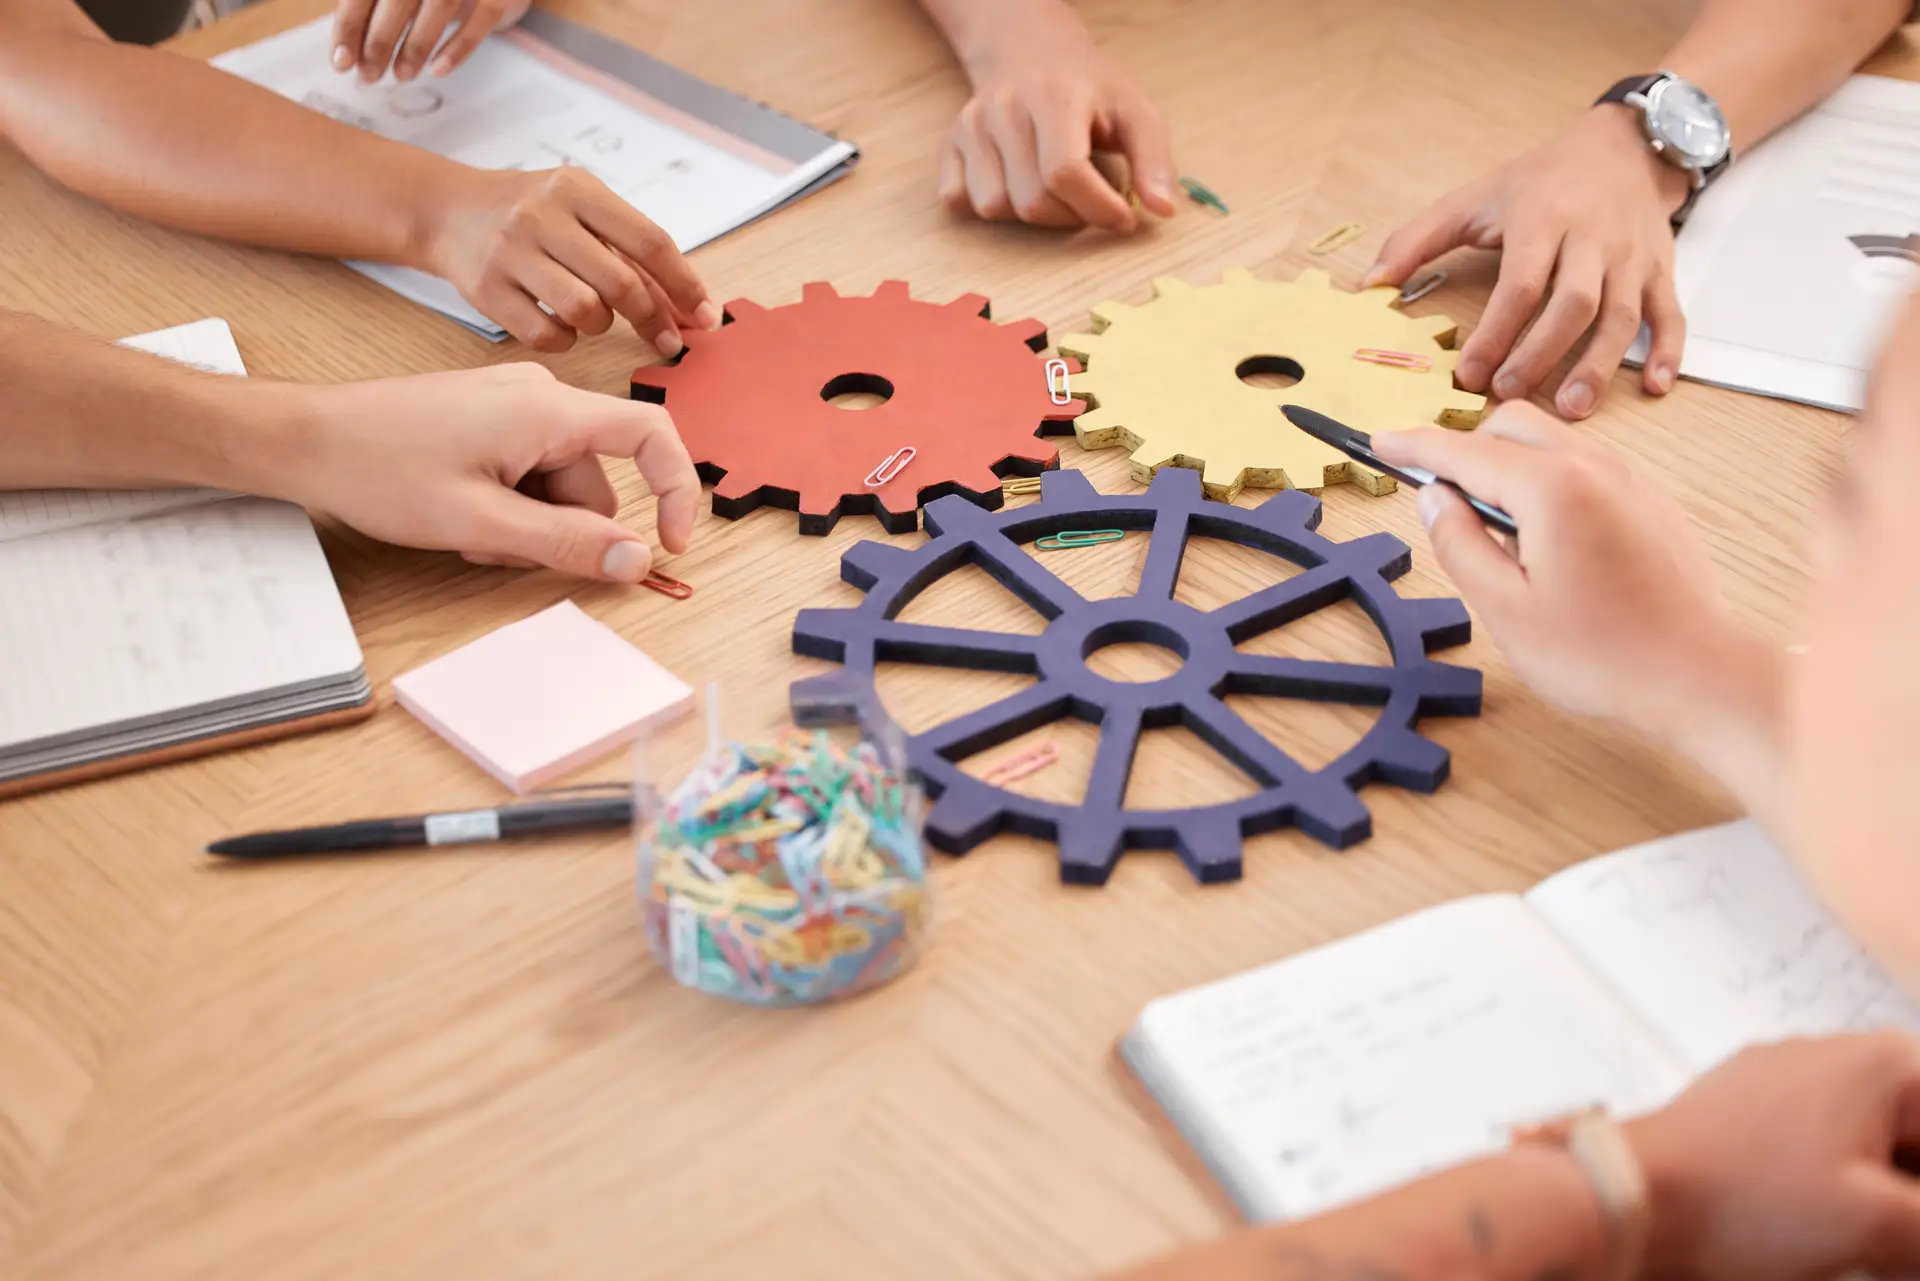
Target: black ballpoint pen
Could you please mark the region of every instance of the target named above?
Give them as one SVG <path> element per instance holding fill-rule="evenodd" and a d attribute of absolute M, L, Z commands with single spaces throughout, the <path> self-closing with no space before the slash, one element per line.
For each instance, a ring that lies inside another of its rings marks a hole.
<path fill-rule="evenodd" d="M 602 791 L 600 795 L 552 797 L 492 808 L 396 818 L 362 820 L 333 825 L 253 834 L 224 839 L 207 846 L 207 853 L 237 858 L 261 858 L 484 842 L 542 834 L 629 826 L 634 813 L 631 791 Z"/>
<path fill-rule="evenodd" d="M 1437 484 L 1443 485 L 1460 494 L 1485 524 L 1511 535 L 1518 535 L 1517 523 L 1509 513 L 1470 494 L 1457 484 L 1422 468 L 1399 466 L 1385 462 L 1372 449 L 1370 436 L 1311 410 L 1289 404 L 1281 407 L 1284 414 L 1296 427 L 1369 467 L 1415 487 Z"/>

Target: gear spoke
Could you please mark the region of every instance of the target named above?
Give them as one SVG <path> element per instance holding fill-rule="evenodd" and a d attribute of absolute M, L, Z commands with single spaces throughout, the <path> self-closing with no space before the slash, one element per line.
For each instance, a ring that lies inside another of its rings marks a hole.
<path fill-rule="evenodd" d="M 1186 708 L 1188 725 L 1223 756 L 1265 787 L 1282 787 L 1305 778 L 1308 773 L 1294 759 L 1260 733 L 1223 702 L 1215 699 Z"/>
<path fill-rule="evenodd" d="M 1090 811 L 1122 808 L 1142 730 L 1142 716 L 1137 707 L 1111 708 L 1100 721 L 1100 740 L 1081 807 Z"/>
<path fill-rule="evenodd" d="M 1037 670 L 1037 637 L 1030 635 L 886 620 L 873 629 L 876 661 L 908 662 L 924 665 L 1034 674 Z"/>
<path fill-rule="evenodd" d="M 957 761 L 999 745 L 1035 728 L 1061 719 L 1071 707 L 1068 698 L 1052 689 L 1044 681 L 913 737 L 913 745 L 931 750 L 949 761 Z"/>
<path fill-rule="evenodd" d="M 1384 706 L 1401 684 L 1396 667 L 1345 663 L 1263 655 L 1237 654 L 1228 672 L 1221 694 L 1252 694 L 1368 706 Z"/>
<path fill-rule="evenodd" d="M 1228 637 L 1236 644 L 1286 624 L 1350 595 L 1349 569 L 1330 563 L 1306 569 L 1290 578 L 1211 611 L 1209 617 L 1227 630 Z"/>
<path fill-rule="evenodd" d="M 1184 510 L 1164 512 L 1157 518 L 1150 534 L 1148 550 L 1136 592 L 1138 597 L 1155 600 L 1172 599 L 1175 594 L 1189 534 L 1189 513 Z"/>

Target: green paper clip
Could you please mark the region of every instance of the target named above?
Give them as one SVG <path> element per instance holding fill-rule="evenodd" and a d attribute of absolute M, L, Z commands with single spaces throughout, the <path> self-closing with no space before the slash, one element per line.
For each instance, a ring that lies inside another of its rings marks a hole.
<path fill-rule="evenodd" d="M 1085 531 L 1063 531 L 1054 535 L 1044 536 L 1036 540 L 1035 547 L 1044 550 L 1063 550 L 1123 540 L 1125 532 L 1116 528 Z"/>
<path fill-rule="evenodd" d="M 1224 215 L 1230 213 L 1228 206 L 1219 196 L 1206 186 L 1193 178 L 1183 176 L 1179 179 L 1180 185 L 1190 199 L 1196 203 L 1216 210 Z"/>

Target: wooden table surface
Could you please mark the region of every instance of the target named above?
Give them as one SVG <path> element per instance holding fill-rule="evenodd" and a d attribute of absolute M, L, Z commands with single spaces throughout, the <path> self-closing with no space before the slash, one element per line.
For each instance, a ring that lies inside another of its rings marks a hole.
<path fill-rule="evenodd" d="M 493 802 L 498 787 L 397 707 L 363 726 L 0 805 L 0 1276 L 11 1278 L 407 1278 L 1076 1277 L 1209 1236 L 1223 1223 L 1109 1078 L 1111 1044 L 1148 1000 L 1469 892 L 1519 889 L 1574 860 L 1733 814 L 1727 797 L 1673 758 L 1540 703 L 1483 637 L 1444 657 L 1486 670 L 1485 715 L 1426 727 L 1453 755 L 1453 780 L 1431 798 L 1373 787 L 1374 839 L 1338 854 L 1293 831 L 1249 840 L 1243 883 L 1200 889 L 1171 855 L 1129 854 L 1104 890 L 1061 887 L 1050 846 L 1008 837 L 936 867 L 938 937 L 910 977 L 846 1007 L 786 1014 L 741 1010 L 677 988 L 645 952 L 624 838 L 237 871 L 196 852 L 211 837 L 262 826 Z M 1653 67 L 1689 8 L 1653 0 L 1086 1 L 1096 34 L 1165 107 L 1182 165 L 1232 202 L 1230 218 L 1193 209 L 1130 240 L 952 222 L 933 201 L 936 142 L 965 95 L 943 46 L 909 0 L 764 0 L 760 4 L 582 0 L 563 11 L 859 142 L 866 157 L 851 180 L 694 255 L 717 295 L 781 304 L 819 277 L 855 293 L 899 277 L 931 300 L 983 291 L 1001 318 L 1036 315 L 1057 335 L 1083 328 L 1094 302 L 1143 299 L 1154 274 L 1210 282 L 1229 264 L 1291 277 L 1319 232 L 1356 219 L 1367 233 L 1324 263 L 1351 288 L 1386 232 L 1446 189 L 1554 133 L 1616 75 Z M 113 337 L 220 314 L 256 376 L 336 381 L 519 359 L 329 263 L 232 248 L 143 226 L 67 194 L 0 152 L 0 303 Z M 851 517 L 826 539 L 799 538 L 792 514 L 765 510 L 737 524 L 702 515 L 695 548 L 670 569 L 699 587 L 693 599 L 471 566 L 330 531 L 325 542 L 377 686 L 430 657 L 568 596 L 691 681 L 722 680 L 735 727 L 758 732 L 782 723 L 788 680 L 825 668 L 787 651 L 794 610 L 857 601 L 835 572 L 841 551 L 879 528 Z M 1786 642 L 1808 582 L 1802 537 L 1844 444 L 1838 416 L 1689 384 L 1656 404 L 1625 374 L 1588 431 L 1636 456 L 1698 521 L 1741 618 Z M 1144 742 L 1130 804 L 1191 804 L 1231 795 L 1233 772 L 1182 729 Z M 1327 493 L 1325 532 L 1342 539 L 1387 528 L 1416 547 L 1405 593 L 1447 595 L 1405 493 L 1372 500 L 1342 485 Z M 915 729 L 1008 693 L 1005 678 L 922 670 L 883 675 L 887 702 Z M 1328 759 L 1366 727 L 1362 712 L 1249 698 L 1255 722 L 1309 760 Z M 1217 604 L 1266 581 L 1261 555 L 1201 542 L 1189 556 L 1182 598 Z M 1019 609 L 978 571 L 941 585 L 909 617 L 1020 627 Z M 1351 605 L 1288 629 L 1289 651 L 1364 662 L 1385 647 Z M 619 332 L 546 362 L 571 383 L 622 395 L 640 344 Z M 275 0 L 181 43 L 198 55 L 237 45 L 322 11 L 319 0 Z M 1083 591 L 1126 592 L 1145 544 L 1139 539 L 1053 561 Z M 1413 310 L 1477 318 L 1495 263 L 1461 254 L 1447 287 Z M 1097 732 L 1073 723 L 1053 730 L 1067 760 L 1030 781 L 1040 795 L 1073 800 Z M 1083 453 L 1067 439 L 1061 454 L 1107 490 L 1133 491 L 1121 453 Z M 650 523 L 649 499 L 622 466 L 628 518 Z"/>

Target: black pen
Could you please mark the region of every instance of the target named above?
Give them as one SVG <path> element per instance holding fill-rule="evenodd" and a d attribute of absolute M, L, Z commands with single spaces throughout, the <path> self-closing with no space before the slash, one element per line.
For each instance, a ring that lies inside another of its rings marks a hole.
<path fill-rule="evenodd" d="M 484 842 L 534 835 L 629 826 L 634 813 L 631 790 L 590 796 L 555 797 L 485 809 L 396 818 L 362 820 L 326 826 L 243 835 L 208 845 L 207 853 L 239 858 L 258 858 Z"/>
<path fill-rule="evenodd" d="M 1351 458 L 1409 485 L 1420 487 L 1437 483 L 1453 490 L 1462 497 L 1486 524 L 1510 535 L 1518 535 L 1517 523 L 1509 513 L 1470 494 L 1453 481 L 1442 478 L 1423 468 L 1398 466 L 1385 462 L 1373 450 L 1370 436 L 1311 410 L 1291 404 L 1280 407 L 1290 422 L 1313 437 L 1341 451 Z"/>

